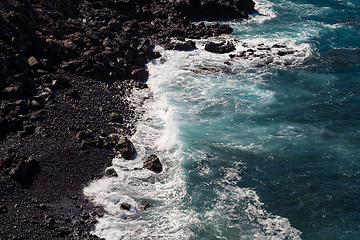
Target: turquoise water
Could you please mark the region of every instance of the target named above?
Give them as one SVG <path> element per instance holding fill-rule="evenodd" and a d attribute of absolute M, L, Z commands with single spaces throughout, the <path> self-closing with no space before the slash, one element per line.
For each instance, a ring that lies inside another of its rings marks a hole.
<path fill-rule="evenodd" d="M 137 132 L 132 138 L 138 150 L 137 158 L 127 161 L 119 157 L 113 160 L 114 167 L 120 173 L 118 178 L 99 180 L 85 189 L 85 194 L 92 197 L 96 203 L 104 205 L 109 213 L 100 219 L 94 233 L 108 239 L 360 239 L 360 126 L 360 82 L 359 78 L 360 66 L 360 1 L 333 0 L 323 1 L 274 1 L 258 0 L 256 6 L 260 14 L 245 20 L 219 21 L 230 25 L 236 30 L 231 34 L 211 41 L 236 40 L 236 53 L 253 49 L 271 59 L 270 63 L 262 65 L 264 58 L 254 55 L 246 59 L 240 58 L 231 59 L 228 54 L 213 54 L 202 50 L 207 40 L 197 41 L 197 49 L 189 52 L 168 51 L 158 48 L 163 57 L 149 64 L 150 75 L 149 82 L 150 90 L 140 90 L 133 95 L 134 104 L 144 101 L 144 107 L 139 110 L 145 118 L 139 123 Z M 141 166 L 143 159 L 150 153 L 158 154 L 164 166 L 164 172 L 158 174 L 147 171 L 125 171 Z M 295 52 L 281 57 L 275 49 L 261 51 L 260 47 L 269 47 L 279 44 Z M 142 213 L 137 204 L 140 199 L 150 202 L 152 207 Z M 131 211 L 119 210 L 119 204 L 125 201 L 132 205 Z"/>

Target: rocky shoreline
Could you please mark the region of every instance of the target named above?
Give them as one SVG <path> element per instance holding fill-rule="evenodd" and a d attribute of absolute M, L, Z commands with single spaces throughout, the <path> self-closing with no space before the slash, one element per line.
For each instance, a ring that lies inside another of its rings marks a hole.
<path fill-rule="evenodd" d="M 233 32 L 228 25 L 191 24 L 190 19 L 195 16 L 243 18 L 255 12 L 253 0 L 228 0 L 224 1 L 192 0 L 165 1 L 159 0 L 57 0 L 53 1 L 37 0 L 4 0 L 0 4 L 0 184 L 0 239 L 99 239 L 90 233 L 98 216 L 102 215 L 104 210 L 90 203 L 82 193 L 84 186 L 93 180 L 103 177 L 105 168 L 110 166 L 116 152 L 115 145 L 119 137 L 132 135 L 136 130 L 135 125 L 139 117 L 127 100 L 133 88 L 147 88 L 146 82 L 148 74 L 145 64 L 161 55 L 154 50 L 154 44 L 159 44 L 168 49 L 190 50 L 196 47 L 193 41 L 184 41 L 188 38 L 199 39 Z"/>

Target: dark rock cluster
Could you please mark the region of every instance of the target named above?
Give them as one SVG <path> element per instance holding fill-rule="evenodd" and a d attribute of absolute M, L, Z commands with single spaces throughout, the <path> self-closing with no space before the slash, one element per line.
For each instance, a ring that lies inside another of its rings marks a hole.
<path fill-rule="evenodd" d="M 131 135 L 135 131 L 134 124 L 138 117 L 126 99 L 132 88 L 147 88 L 146 81 L 149 75 L 146 64 L 153 59 L 160 57 L 160 53 L 154 51 L 154 44 L 160 44 L 167 49 L 190 50 L 196 47 L 194 41 L 185 41 L 186 38 L 199 39 L 233 32 L 230 26 L 218 24 L 210 25 L 189 22 L 195 16 L 240 18 L 255 12 L 253 0 L 61 0 L 1 0 L 0 6 L 0 176 L 0 239 L 97 239 L 90 232 L 97 218 L 104 211 L 95 207 L 82 195 L 82 189 L 91 180 L 102 177 L 105 168 L 111 163 L 114 148 L 130 159 L 135 152 L 133 147 L 125 142 L 125 150 L 117 136 Z M 159 163 L 155 160 L 149 169 L 160 172 Z M 108 172 L 109 176 L 115 176 L 116 172 Z M 149 206 L 143 203 L 143 210 Z"/>
<path fill-rule="evenodd" d="M 218 43 L 210 42 L 205 45 L 205 50 L 210 52 L 224 54 L 222 53 L 227 53 L 235 50 L 236 49 L 235 45 L 231 42 L 228 42 L 224 41 L 220 43 Z"/>
<path fill-rule="evenodd" d="M 183 42 L 172 42 L 171 39 L 184 40 L 188 38 L 198 39 L 233 32 L 230 26 L 217 24 L 213 25 L 197 24 L 190 23 L 189 19 L 196 14 L 220 17 L 247 17 L 249 13 L 255 12 L 252 0 L 234 0 L 220 1 L 198 0 L 162 1 L 137 0 L 131 1 L 122 0 L 92 1 L 55 1 L 53 5 L 45 1 L 17 1 L 11 2 L 7 0 L 2 5 L 2 17 L 0 24 L 2 35 L 0 43 L 0 98 L 1 102 L 0 111 L 0 131 L 4 134 L 11 132 L 25 131 L 23 135 L 34 133 L 34 127 L 29 120 L 28 114 L 53 104 L 54 95 L 58 90 L 70 88 L 69 80 L 56 73 L 60 71 L 86 76 L 93 79 L 104 81 L 118 81 L 128 86 L 145 88 L 148 75 L 145 64 L 161 55 L 153 51 L 154 43 L 163 44 L 167 49 L 184 50 L 190 50 L 195 48 L 195 43 L 191 41 Z M 78 92 L 74 90 L 68 94 L 74 98 L 79 98 Z M 229 51 L 227 45 L 221 47 L 219 52 Z"/>
<path fill-rule="evenodd" d="M 242 59 L 247 60 L 253 63 L 257 67 L 263 67 L 272 64 L 288 66 L 292 65 L 304 57 L 304 53 L 300 52 L 300 51 L 293 48 L 284 44 L 277 43 L 270 45 L 266 45 L 262 43 L 254 45 L 243 43 L 242 46 L 243 50 L 239 51 L 239 53 L 235 54 L 230 54 L 229 56 L 231 60 Z"/>

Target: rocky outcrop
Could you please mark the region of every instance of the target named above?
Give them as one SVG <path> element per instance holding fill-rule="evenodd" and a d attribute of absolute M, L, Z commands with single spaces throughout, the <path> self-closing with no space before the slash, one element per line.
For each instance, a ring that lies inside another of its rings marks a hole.
<path fill-rule="evenodd" d="M 291 47 L 284 44 L 277 43 L 268 45 L 264 44 L 265 43 L 255 44 L 243 43 L 242 46 L 239 45 L 241 49 L 238 53 L 232 54 L 229 55 L 230 59 L 227 63 L 229 64 L 233 61 L 239 59 L 247 60 L 257 67 L 263 67 L 272 64 L 279 65 L 290 66 L 296 63 L 305 57 L 304 53 Z"/>
<path fill-rule="evenodd" d="M 120 206 L 121 209 L 129 211 L 131 209 L 131 205 L 128 203 L 121 203 Z"/>
<path fill-rule="evenodd" d="M 205 50 L 210 52 L 224 54 L 222 53 L 227 53 L 235 50 L 236 48 L 234 44 L 230 42 L 222 41 L 224 42 L 218 43 L 210 42 L 205 45 Z"/>
<path fill-rule="evenodd" d="M 152 171 L 157 172 L 162 172 L 163 168 L 161 163 L 159 159 L 156 155 L 152 154 L 153 155 L 149 155 L 144 161 L 143 164 L 143 168 L 145 168 Z"/>
<path fill-rule="evenodd" d="M 118 141 L 115 146 L 115 148 L 121 155 L 124 159 L 131 159 L 136 152 L 135 148 L 133 144 L 127 137 L 124 137 Z"/>
<path fill-rule="evenodd" d="M 104 174 L 105 177 L 117 177 L 118 175 L 115 169 L 113 168 L 110 168 L 106 169 L 106 170 Z"/>
<path fill-rule="evenodd" d="M 254 12 L 254 3 L 250 0 L 198 0 L 152 1 L 148 0 L 120 1 L 116 0 L 96 1 L 85 1 L 72 0 L 47 2 L 41 0 L 34 4 L 28 0 L 22 1 L 15 0 L 0 2 L 0 27 L 2 35 L 0 42 L 0 98 L 2 102 L 0 106 L 0 133 L 7 134 L 13 132 L 27 132 L 21 136 L 31 135 L 33 131 L 26 131 L 27 114 L 54 104 L 53 99 L 57 91 L 64 89 L 70 89 L 69 95 L 77 100 L 80 96 L 76 90 L 72 90 L 68 79 L 58 76 L 57 72 L 61 70 L 72 74 L 81 75 L 101 81 L 112 81 L 121 82 L 124 87 L 147 88 L 146 81 L 149 74 L 145 66 L 151 59 L 160 57 L 159 53 L 154 52 L 154 42 L 163 45 L 166 49 L 183 50 L 190 50 L 195 48 L 195 43 L 191 41 L 183 41 L 187 38 L 199 39 L 231 33 L 231 26 L 218 24 L 210 25 L 190 23 L 190 18 L 197 14 L 215 17 L 245 17 Z M 221 52 L 229 51 L 229 46 L 223 46 L 216 51 Z M 23 100 L 22 106 L 13 103 L 19 100 Z"/>
<path fill-rule="evenodd" d="M 196 48 L 196 45 L 194 41 L 190 40 L 186 41 L 172 41 L 164 45 L 165 49 L 169 50 L 173 50 L 186 51 L 192 50 Z"/>
<path fill-rule="evenodd" d="M 213 1 L 171 1 L 167 2 L 143 1 L 113 1 L 113 0 L 94 2 L 86 1 L 80 2 L 67 0 L 64 6 L 56 1 L 53 6 L 48 6 L 49 10 L 58 7 L 57 18 L 53 19 L 53 12 L 25 2 L 21 8 L 13 10 L 8 14 L 2 14 L 6 21 L 0 21 L 0 26 L 4 35 L 0 45 L 3 50 L 0 55 L 0 96 L 2 101 L 0 112 L 1 132 L 6 134 L 10 132 L 25 131 L 23 122 L 27 118 L 19 117 L 53 104 L 52 99 L 58 90 L 71 88 L 67 79 L 58 77 L 55 73 L 58 69 L 72 73 L 83 75 L 102 81 L 123 81 L 129 86 L 144 88 L 148 75 L 145 64 L 160 54 L 153 51 L 154 46 L 150 43 L 149 39 L 164 45 L 167 49 L 184 50 L 194 49 L 195 45 L 193 41 L 171 43 L 169 39 L 174 38 L 178 39 L 210 37 L 233 32 L 230 26 L 217 24 L 213 25 L 193 24 L 188 21 L 193 15 L 212 8 Z M 237 10 L 241 8 L 239 1 L 221 1 L 217 3 Z M 20 107 L 15 104 L 8 104 L 4 101 L 14 102 L 21 99 L 25 99 Z M 73 89 L 69 95 L 75 99 L 81 97 Z M 51 93 L 45 92 L 44 89 L 51 89 Z M 214 15 L 211 11 L 206 15 Z M 31 135 L 31 130 L 26 132 Z"/>

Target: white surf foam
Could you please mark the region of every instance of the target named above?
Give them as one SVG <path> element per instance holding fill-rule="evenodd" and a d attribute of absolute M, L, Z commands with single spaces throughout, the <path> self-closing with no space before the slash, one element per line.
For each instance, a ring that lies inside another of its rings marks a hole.
<path fill-rule="evenodd" d="M 153 91 L 143 90 L 134 91 L 132 100 L 137 107 L 137 111 L 145 111 L 137 127 L 137 132 L 130 138 L 137 150 L 137 156 L 132 160 L 126 160 L 118 156 L 113 161 L 113 166 L 119 177 L 106 178 L 95 181 L 83 190 L 85 195 L 89 197 L 97 204 L 104 206 L 107 213 L 104 217 L 100 218 L 93 233 L 106 239 L 141 239 L 145 237 L 156 238 L 163 236 L 168 239 L 186 239 L 192 234 L 187 232 L 184 223 L 189 223 L 190 210 L 180 210 L 182 199 L 186 193 L 181 166 L 181 144 L 177 139 L 176 124 L 172 121 L 173 115 L 173 110 L 166 102 L 166 98 L 161 93 L 162 89 L 155 86 L 161 83 L 161 79 L 152 82 L 153 75 L 151 75 L 148 83 Z M 157 154 L 163 163 L 164 169 L 162 173 L 155 173 L 148 170 L 133 170 L 137 168 L 141 168 L 143 160 L 150 154 Z M 140 200 L 151 204 L 149 210 L 141 211 Z M 120 209 L 123 202 L 131 205 L 130 210 Z M 145 99 L 148 99 L 143 109 L 137 105 Z"/>

